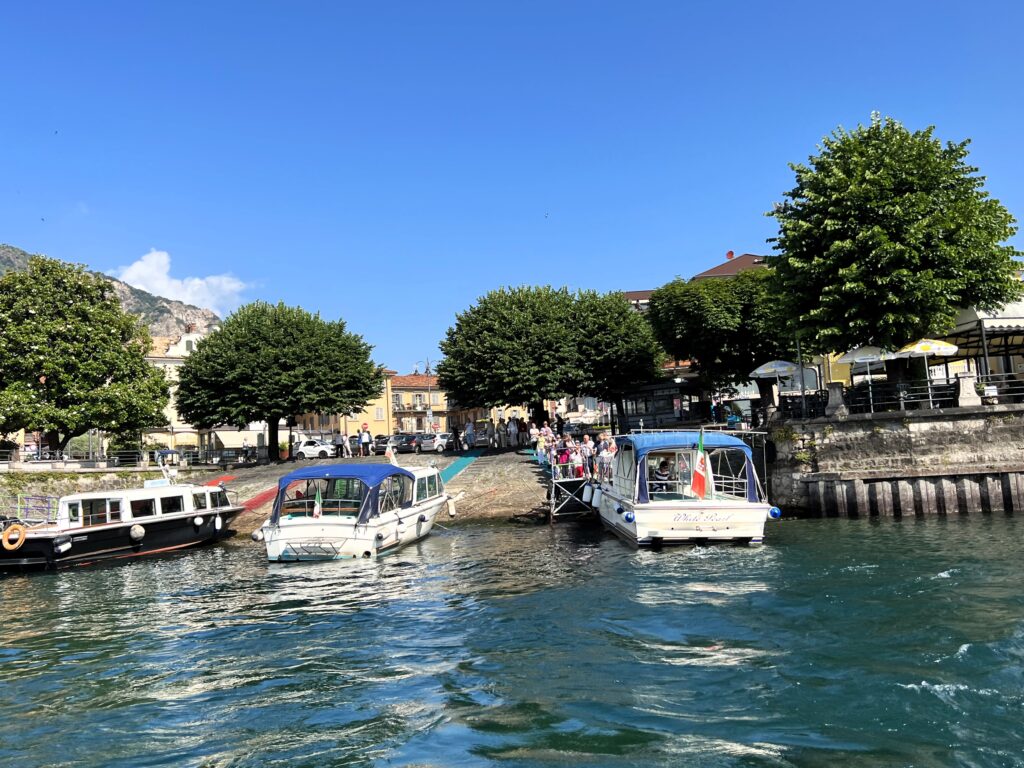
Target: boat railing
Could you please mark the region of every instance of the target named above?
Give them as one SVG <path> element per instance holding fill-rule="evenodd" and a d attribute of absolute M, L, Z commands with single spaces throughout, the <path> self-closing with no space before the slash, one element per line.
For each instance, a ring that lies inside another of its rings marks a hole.
<path fill-rule="evenodd" d="M 30 522 L 56 522 L 59 497 L 17 494 L 18 495 L 0 495 L 0 517 L 12 518 Z"/>

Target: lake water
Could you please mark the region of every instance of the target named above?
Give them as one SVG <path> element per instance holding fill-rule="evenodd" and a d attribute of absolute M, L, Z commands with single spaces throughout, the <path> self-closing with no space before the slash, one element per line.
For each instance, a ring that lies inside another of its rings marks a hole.
<path fill-rule="evenodd" d="M 702 547 L 640 553 L 595 530 L 479 524 L 446 531 L 380 562 L 267 565 L 259 548 L 246 542 L 123 566 L 0 579 L 0 766 L 482 766 L 1024 766 L 1024 597 L 1021 554 L 1024 523 L 1009 517 L 883 522 L 828 520 L 768 524 L 764 548 Z"/>

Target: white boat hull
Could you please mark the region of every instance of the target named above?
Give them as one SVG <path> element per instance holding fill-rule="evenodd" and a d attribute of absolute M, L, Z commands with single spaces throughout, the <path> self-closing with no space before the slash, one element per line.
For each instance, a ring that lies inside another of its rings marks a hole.
<path fill-rule="evenodd" d="M 698 540 L 739 541 L 760 544 L 763 539 L 765 523 L 772 505 L 765 503 L 754 503 L 733 499 L 696 500 L 684 502 L 657 502 L 638 504 L 618 497 L 606 488 L 601 497 L 598 507 L 598 513 L 604 526 L 625 540 L 638 546 L 691 542 Z"/>
<path fill-rule="evenodd" d="M 264 524 L 263 531 L 268 560 L 281 562 L 316 561 L 361 558 L 376 558 L 396 551 L 427 536 L 433 527 L 437 515 L 445 506 L 446 499 L 441 497 L 426 504 L 386 513 L 363 524 L 356 524 L 354 517 L 323 516 L 319 518 L 299 517 L 294 519 L 282 518 L 278 525 Z"/>

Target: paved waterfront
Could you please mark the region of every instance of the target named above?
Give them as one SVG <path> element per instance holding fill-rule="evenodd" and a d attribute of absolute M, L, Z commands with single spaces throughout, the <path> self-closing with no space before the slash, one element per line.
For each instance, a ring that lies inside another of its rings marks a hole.
<path fill-rule="evenodd" d="M 0 579 L 0 722 L 5 723 L 0 768 L 182 766 L 681 766 L 1021 766 L 1020 702 L 1024 701 L 1024 599 L 1019 586 L 1024 527 L 1018 519 L 1002 517 L 887 521 L 813 520 L 769 524 L 765 548 L 722 547 L 636 552 L 594 529 L 472 522 L 379 561 L 268 565 L 257 546 L 218 547 L 118 566 Z"/>

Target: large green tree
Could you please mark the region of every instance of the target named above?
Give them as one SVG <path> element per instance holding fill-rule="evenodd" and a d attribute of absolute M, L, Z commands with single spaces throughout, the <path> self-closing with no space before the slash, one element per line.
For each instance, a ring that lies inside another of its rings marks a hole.
<path fill-rule="evenodd" d="M 82 267 L 35 255 L 24 271 L 10 271 L 0 279 L 0 433 L 23 429 L 42 431 L 51 450 L 62 450 L 71 438 L 96 428 L 111 432 L 134 431 L 167 423 L 163 412 L 169 399 L 168 384 L 163 372 L 145 360 L 150 344 L 149 334 L 139 320 L 123 311 L 108 281 L 85 271 Z"/>
<path fill-rule="evenodd" d="M 494 290 L 479 299 L 476 304 L 459 314 L 440 345 L 444 357 L 437 367 L 440 386 L 458 403 L 469 406 L 494 406 L 509 403 L 529 403 L 535 412 L 541 407 L 541 400 L 565 396 L 580 377 L 579 356 L 575 347 L 574 298 L 568 290 L 548 287 L 517 287 Z"/>
<path fill-rule="evenodd" d="M 255 302 L 239 308 L 218 329 L 200 341 L 180 369 L 177 408 L 182 417 L 201 428 L 229 425 L 240 427 L 254 421 L 267 421 L 269 446 L 277 446 L 279 419 L 309 412 L 346 413 L 363 408 L 383 391 L 383 370 L 370 359 L 372 348 L 358 335 L 348 332 L 343 321 L 329 322 L 298 307 Z"/>
<path fill-rule="evenodd" d="M 659 369 L 664 353 L 646 319 L 636 311 L 622 293 L 601 294 L 594 291 L 582 291 L 577 294 L 574 307 L 574 343 L 580 358 L 580 377 L 574 384 L 574 393 L 591 395 L 615 404 L 616 414 L 623 414 L 623 396 L 637 387 L 656 381 L 660 373 Z"/>
<path fill-rule="evenodd" d="M 651 296 L 648 317 L 657 339 L 673 359 L 690 361 L 704 389 L 715 389 L 730 384 L 749 380 L 749 373 L 757 366 L 772 359 L 785 358 L 791 354 L 794 339 L 787 328 L 778 303 L 770 293 L 771 270 L 762 268 L 742 272 L 731 278 L 712 278 L 695 281 L 686 281 L 678 278 L 655 290 Z"/>
<path fill-rule="evenodd" d="M 661 352 L 646 322 L 620 294 L 601 295 L 591 291 L 577 293 L 546 287 L 501 288 L 482 296 L 475 305 L 459 315 L 440 346 L 445 357 L 438 366 L 439 383 L 455 401 L 467 405 L 491 406 L 509 403 L 529 403 L 536 414 L 541 408 L 541 401 L 568 395 L 595 395 L 621 404 L 622 395 L 632 386 L 654 380 Z"/>
<path fill-rule="evenodd" d="M 983 189 L 984 179 L 967 161 L 967 142 L 944 144 L 933 136 L 933 128 L 911 132 L 897 121 L 874 114 L 870 124 L 850 131 L 839 129 L 823 140 L 819 153 L 810 157 L 807 164 L 792 164 L 797 184 L 771 214 L 779 223 L 775 258 L 776 294 L 794 330 L 800 329 L 809 348 L 819 352 L 843 351 L 869 342 L 890 349 L 923 337 L 941 335 L 950 330 L 960 309 L 971 305 L 991 312 L 1019 295 L 1020 283 L 1014 279 L 1020 253 L 1004 242 L 1016 232 L 1015 221 L 1008 211 Z"/>

